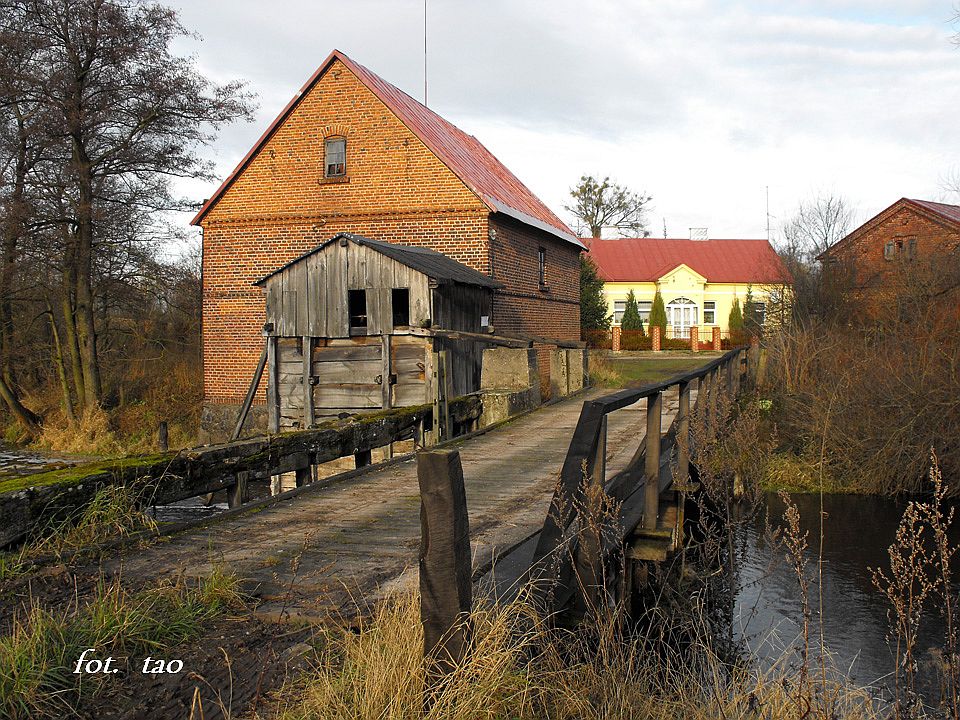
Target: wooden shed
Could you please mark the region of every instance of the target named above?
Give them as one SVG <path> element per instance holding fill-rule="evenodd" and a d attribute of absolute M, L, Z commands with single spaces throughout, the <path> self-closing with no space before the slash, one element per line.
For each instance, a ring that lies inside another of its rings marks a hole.
<path fill-rule="evenodd" d="M 492 290 L 502 286 L 489 277 L 429 248 L 399 245 L 342 232 L 311 251 L 295 259 L 254 283 L 266 290 L 266 357 L 269 422 L 271 431 L 306 427 L 339 413 L 418 405 L 433 402 L 441 391 L 436 382 L 438 356 L 444 358 L 445 391 L 457 397 L 480 389 L 482 350 L 497 342 L 489 334 Z"/>

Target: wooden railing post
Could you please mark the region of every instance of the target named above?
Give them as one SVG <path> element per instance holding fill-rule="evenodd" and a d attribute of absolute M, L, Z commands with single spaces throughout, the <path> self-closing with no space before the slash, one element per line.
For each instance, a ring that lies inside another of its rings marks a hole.
<path fill-rule="evenodd" d="M 584 492 L 579 524 L 578 541 L 574 559 L 574 565 L 579 582 L 579 592 L 575 593 L 575 609 L 582 612 L 595 608 L 604 580 L 602 558 L 602 524 L 605 523 L 602 492 L 605 485 L 607 434 L 607 416 L 603 415 L 596 440 L 596 448 L 586 467 L 587 476 L 583 478 Z"/>
<path fill-rule="evenodd" d="M 466 656 L 470 642 L 469 617 L 472 605 L 471 560 L 468 516 L 461 461 L 458 450 L 443 449 L 420 452 L 417 456 L 417 472 L 421 498 L 421 538 L 419 558 L 419 576 L 421 615 L 424 637 L 424 657 L 427 668 L 428 688 L 450 671 Z"/>
<path fill-rule="evenodd" d="M 689 476 L 689 449 L 690 437 L 689 433 L 690 391 L 689 382 L 682 382 L 679 386 L 679 399 L 677 419 L 678 459 L 675 483 L 686 486 Z"/>
<path fill-rule="evenodd" d="M 660 456 L 662 400 L 662 392 L 657 392 L 647 397 L 646 428 L 645 485 L 644 527 L 648 529 L 656 529 L 659 505 L 659 478 Z"/>
<path fill-rule="evenodd" d="M 710 392 L 707 413 L 708 411 L 708 420 L 707 424 L 708 436 L 712 438 L 716 430 L 718 401 L 717 400 L 718 394 L 720 387 L 720 368 L 718 365 L 710 374 L 709 386 Z"/>
<path fill-rule="evenodd" d="M 165 420 L 159 422 L 158 431 L 158 450 L 161 452 L 167 452 L 169 448 L 169 439 L 168 422 Z"/>

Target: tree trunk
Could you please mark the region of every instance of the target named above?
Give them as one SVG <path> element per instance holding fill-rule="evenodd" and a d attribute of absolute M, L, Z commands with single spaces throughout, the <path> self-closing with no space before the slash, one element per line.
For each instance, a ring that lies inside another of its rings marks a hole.
<path fill-rule="evenodd" d="M 71 423 L 75 423 L 77 419 L 66 371 L 62 344 L 59 330 L 52 307 L 48 298 L 47 303 L 48 315 L 54 347 L 54 359 L 58 377 L 61 387 L 64 411 Z"/>
<path fill-rule="evenodd" d="M 77 226 L 76 235 L 76 252 L 74 258 L 74 286 L 76 305 L 76 324 L 83 377 L 84 404 L 91 408 L 99 405 L 102 395 L 101 378 L 97 350 L 97 342 L 94 312 L 94 299 L 92 289 L 92 254 L 94 234 L 93 208 L 94 204 L 92 166 L 81 139 L 75 135 L 73 139 L 73 158 L 78 180 Z"/>
<path fill-rule="evenodd" d="M 35 436 L 39 433 L 42 423 L 42 418 L 25 406 L 23 405 L 15 391 L 8 385 L 4 379 L 0 375 L 0 395 L 23 428 L 30 434 Z"/>
<path fill-rule="evenodd" d="M 65 339 L 70 357 L 71 373 L 77 396 L 78 404 L 82 407 L 85 403 L 84 381 L 74 312 L 71 289 L 73 282 L 73 273 L 69 272 L 65 274 L 62 291 L 61 306 L 64 322 Z"/>

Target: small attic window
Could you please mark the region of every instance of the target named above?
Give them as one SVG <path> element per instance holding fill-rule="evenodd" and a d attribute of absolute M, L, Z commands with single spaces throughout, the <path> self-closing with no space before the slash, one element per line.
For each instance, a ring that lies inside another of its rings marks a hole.
<path fill-rule="evenodd" d="M 341 177 L 345 175 L 346 145 L 346 139 L 341 137 L 329 138 L 325 140 L 325 177 L 329 178 L 334 177 Z"/>

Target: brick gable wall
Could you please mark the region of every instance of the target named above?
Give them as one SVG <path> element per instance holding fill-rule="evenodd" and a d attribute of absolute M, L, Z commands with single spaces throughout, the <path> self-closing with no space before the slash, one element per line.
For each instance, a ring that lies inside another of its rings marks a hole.
<path fill-rule="evenodd" d="M 960 247 L 960 232 L 930 218 L 908 205 L 901 205 L 857 237 L 834 249 L 830 255 L 837 263 L 837 272 L 850 273 L 851 281 L 855 288 L 854 296 L 862 300 L 866 309 L 878 313 L 884 312 L 883 304 L 900 291 L 900 286 L 918 272 L 923 272 L 927 266 L 950 253 L 956 253 Z M 888 260 L 883 256 L 886 243 L 899 240 L 906 244 L 911 238 L 916 242 L 915 260 L 909 261 L 903 256 Z"/>
<path fill-rule="evenodd" d="M 496 300 L 492 320 L 497 326 L 560 338 L 579 339 L 579 305 L 568 302 L 579 297 L 578 248 L 513 220 L 492 220 L 487 207 L 395 117 L 339 60 L 319 80 L 203 218 L 203 336 L 205 404 L 232 406 L 242 402 L 263 345 L 261 330 L 265 318 L 263 291 L 251 283 L 342 230 L 392 242 L 428 246 L 486 274 L 493 260 L 496 277 L 507 285 L 506 294 Z M 323 177 L 324 137 L 341 135 L 347 139 L 347 180 L 332 182 Z M 549 294 L 541 294 L 536 286 L 537 247 L 547 246 Z M 491 249 L 488 238 L 491 229 L 497 231 L 497 247 Z M 261 384 L 259 401 L 263 402 L 265 382 Z"/>

